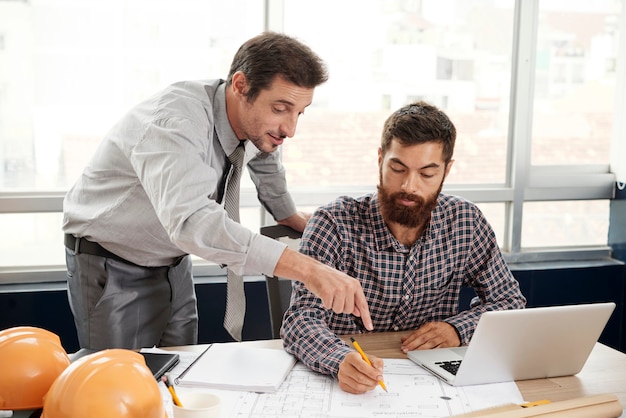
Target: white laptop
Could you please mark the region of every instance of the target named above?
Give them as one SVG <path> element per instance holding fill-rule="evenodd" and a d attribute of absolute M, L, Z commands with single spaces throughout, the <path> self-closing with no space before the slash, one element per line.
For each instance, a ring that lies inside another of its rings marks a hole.
<path fill-rule="evenodd" d="M 571 375 L 577 374 L 582 368 L 615 308 L 615 303 L 605 303 L 585 304 L 498 311 L 490 311 L 482 314 L 473 336 L 468 346 L 425 350 L 416 350 L 408 352 L 408 358 L 451 385 L 458 386 L 481 384 Z M 448 371 L 457 368 L 456 373 Z"/>

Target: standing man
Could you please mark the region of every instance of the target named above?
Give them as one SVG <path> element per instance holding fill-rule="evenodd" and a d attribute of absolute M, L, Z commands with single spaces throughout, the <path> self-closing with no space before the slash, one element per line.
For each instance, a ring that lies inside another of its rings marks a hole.
<path fill-rule="evenodd" d="M 456 135 L 455 127 L 442 111 L 424 102 L 419 102 L 404 107 L 393 113 L 385 122 L 378 157 L 380 178 L 377 192 L 357 198 L 341 197 L 317 210 L 307 225 L 301 241 L 300 251 L 360 280 L 371 310 L 374 332 L 414 330 L 412 334 L 398 341 L 401 351 L 457 346 L 468 343 L 482 313 L 486 311 L 523 308 L 526 301 L 504 260 L 491 227 L 479 209 L 469 201 L 441 193 L 443 183 L 451 168 Z M 382 375 L 383 360 L 370 355 L 373 366 L 368 365 L 359 354 L 339 338 L 337 334 L 352 334 L 364 331 L 360 319 L 348 313 L 326 311 L 320 299 L 296 281 L 291 305 L 286 313 L 281 332 L 285 348 L 313 370 L 338 378 L 339 386 L 347 392 L 361 393 L 375 388 Z M 476 293 L 469 310 L 458 312 L 461 286 L 472 287 Z"/>
<path fill-rule="evenodd" d="M 371 326 L 368 308 L 359 281 L 288 248 L 283 244 L 248 230 L 231 218 L 238 219 L 238 202 L 235 215 L 225 212 L 223 205 L 231 186 L 229 178 L 237 163 L 231 161 L 234 155 L 241 154 L 258 192 L 259 200 L 279 223 L 303 231 L 308 215 L 298 212 L 286 187 L 285 173 L 280 158 L 280 146 L 286 137 L 294 136 L 298 118 L 311 103 L 315 87 L 328 79 L 325 64 L 311 49 L 287 35 L 266 32 L 245 42 L 236 53 L 226 80 L 190 81 L 176 83 L 136 106 L 114 126 L 104 139 L 83 173 L 64 199 L 64 225 L 69 299 L 81 347 L 95 349 L 195 344 L 197 340 L 197 310 L 191 270 L 190 253 L 229 268 L 228 294 L 231 292 L 230 273 L 239 276 L 239 286 L 242 290 L 241 274 L 260 273 L 299 280 L 322 299 L 324 306 L 337 312 L 359 315 Z M 235 339 L 241 339 L 241 324 L 229 330 Z"/>

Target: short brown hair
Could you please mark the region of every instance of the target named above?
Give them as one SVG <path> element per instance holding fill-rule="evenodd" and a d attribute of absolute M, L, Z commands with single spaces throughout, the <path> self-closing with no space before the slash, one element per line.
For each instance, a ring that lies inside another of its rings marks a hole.
<path fill-rule="evenodd" d="M 440 142 L 443 146 L 443 157 L 446 164 L 451 161 L 454 149 L 456 137 L 456 130 L 454 125 L 445 113 L 434 106 L 422 101 L 420 101 L 405 106 L 396 111 L 389 116 L 384 124 L 381 143 L 382 154 L 384 155 L 388 149 L 392 140 L 396 138 L 403 144 L 407 145 L 424 143 L 429 142 Z"/>
<path fill-rule="evenodd" d="M 269 88 L 276 76 L 281 76 L 287 81 L 304 88 L 314 88 L 328 80 L 328 72 L 325 64 L 318 55 L 313 52 L 310 48 L 294 38 L 286 35 L 274 32 L 265 32 L 247 41 L 239 48 L 232 61 L 226 84 L 231 85 L 233 75 L 238 71 L 242 71 L 248 80 L 249 88 L 246 95 L 248 101 L 254 101 L 261 90 Z"/>

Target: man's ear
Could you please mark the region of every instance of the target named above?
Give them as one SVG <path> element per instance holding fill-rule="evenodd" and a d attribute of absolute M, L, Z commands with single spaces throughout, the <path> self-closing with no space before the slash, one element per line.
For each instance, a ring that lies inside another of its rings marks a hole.
<path fill-rule="evenodd" d="M 382 150 L 382 149 L 380 146 L 378 149 L 378 162 L 379 168 L 381 164 L 383 159 Z"/>
<path fill-rule="evenodd" d="M 245 97 L 248 90 L 248 83 L 246 75 L 242 71 L 238 71 L 232 75 L 232 84 L 233 92 L 239 97 Z"/>
<path fill-rule="evenodd" d="M 447 163 L 445 171 L 444 179 L 447 178 L 448 175 L 453 164 L 455 160 L 452 159 Z"/>

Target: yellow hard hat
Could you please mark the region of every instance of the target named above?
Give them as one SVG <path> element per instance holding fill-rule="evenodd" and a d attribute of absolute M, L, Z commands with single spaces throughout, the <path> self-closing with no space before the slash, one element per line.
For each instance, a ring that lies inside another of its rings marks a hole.
<path fill-rule="evenodd" d="M 108 349 L 91 354 L 75 361 L 53 383 L 45 397 L 41 418 L 160 418 L 167 417 L 161 393 L 157 381 L 139 353 L 123 349 Z"/>
<path fill-rule="evenodd" d="M 22 326 L 10 328 L 0 331 L 0 410 L 24 410 L 41 408 L 43 404 L 43 397 L 54 381 L 70 364 L 70 360 L 57 335 L 47 330 L 35 327 Z"/>

